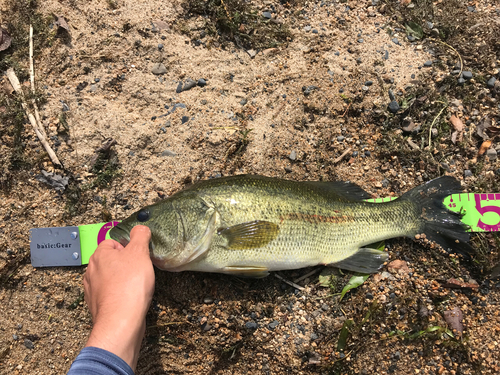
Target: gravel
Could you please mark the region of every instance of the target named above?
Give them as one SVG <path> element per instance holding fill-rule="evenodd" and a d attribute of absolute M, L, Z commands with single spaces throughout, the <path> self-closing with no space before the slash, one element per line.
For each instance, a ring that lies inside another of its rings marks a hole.
<path fill-rule="evenodd" d="M 469 80 L 473 78 L 473 76 L 472 72 L 468 71 L 463 71 L 462 73 L 462 77 L 467 80 Z"/>
<path fill-rule="evenodd" d="M 153 65 L 151 72 L 156 75 L 161 75 L 167 73 L 167 70 L 166 66 L 162 63 L 157 63 Z"/>
<path fill-rule="evenodd" d="M 297 158 L 297 152 L 294 150 L 290 153 L 289 158 L 291 161 L 295 161 Z"/>
<path fill-rule="evenodd" d="M 495 77 L 491 77 L 487 82 L 487 86 L 490 88 L 494 88 L 496 82 L 496 78 Z"/>

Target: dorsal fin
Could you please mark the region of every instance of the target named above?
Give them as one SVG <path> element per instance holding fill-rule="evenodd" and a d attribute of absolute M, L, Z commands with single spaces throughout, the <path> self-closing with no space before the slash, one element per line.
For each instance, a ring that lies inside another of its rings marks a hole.
<path fill-rule="evenodd" d="M 305 184 L 327 193 L 331 199 L 353 201 L 360 201 L 371 198 L 371 195 L 356 184 L 350 182 L 336 181 L 308 181 L 303 183 Z"/>

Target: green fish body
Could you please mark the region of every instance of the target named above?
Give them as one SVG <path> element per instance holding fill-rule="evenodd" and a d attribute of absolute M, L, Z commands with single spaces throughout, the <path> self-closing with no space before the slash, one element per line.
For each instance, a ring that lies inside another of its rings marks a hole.
<path fill-rule="evenodd" d="M 458 217 L 443 207 L 442 198 L 460 190 L 460 183 L 451 177 L 442 177 L 414 189 L 395 201 L 384 203 L 368 203 L 363 200 L 369 196 L 356 185 L 344 182 L 298 182 L 258 176 L 243 175 L 203 181 L 164 200 L 139 210 L 110 231 L 110 236 L 124 245 L 128 243 L 130 230 L 136 225 L 147 225 L 152 231 L 150 250 L 153 263 L 161 269 L 172 271 L 192 271 L 215 272 L 261 277 L 271 271 L 301 268 L 321 264 L 367 273 L 376 272 L 387 259 L 387 253 L 368 248 L 367 245 L 386 239 L 405 236 L 410 237 L 423 233 L 446 249 L 458 248 L 462 252 L 467 251 L 467 235 Z"/>

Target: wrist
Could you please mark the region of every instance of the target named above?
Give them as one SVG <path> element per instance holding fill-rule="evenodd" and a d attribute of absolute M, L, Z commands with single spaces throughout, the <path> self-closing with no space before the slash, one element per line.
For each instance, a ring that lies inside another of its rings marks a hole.
<path fill-rule="evenodd" d="M 119 314 L 115 314 L 114 316 L 110 316 L 105 319 L 100 319 L 96 321 L 93 328 L 86 345 L 88 347 L 97 347 L 108 351 L 122 358 L 134 371 L 136 366 L 141 344 L 145 331 L 145 319 L 143 316 L 135 318 L 126 318 Z"/>

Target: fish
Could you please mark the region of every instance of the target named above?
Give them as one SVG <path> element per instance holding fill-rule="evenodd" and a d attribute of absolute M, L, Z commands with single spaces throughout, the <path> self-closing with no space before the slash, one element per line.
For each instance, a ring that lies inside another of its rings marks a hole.
<path fill-rule="evenodd" d="M 388 259 L 388 253 L 373 248 L 368 245 L 399 236 L 413 238 L 419 233 L 445 250 L 468 256 L 471 250 L 466 226 L 460 220 L 460 215 L 446 209 L 443 203 L 444 197 L 462 191 L 460 182 L 451 176 L 442 176 L 414 188 L 395 200 L 383 203 L 372 203 L 364 200 L 371 196 L 356 184 L 339 181 L 296 181 L 253 175 L 237 175 L 202 181 L 176 193 L 170 197 L 141 209 L 110 230 L 110 237 L 126 246 L 130 240 L 130 230 L 137 225 L 145 225 L 150 228 L 152 235 L 149 247 L 152 263 L 160 269 L 174 272 L 187 271 L 213 272 L 260 278 L 267 276 L 272 271 L 296 269 L 318 265 L 327 265 L 361 273 L 376 273 Z"/>

